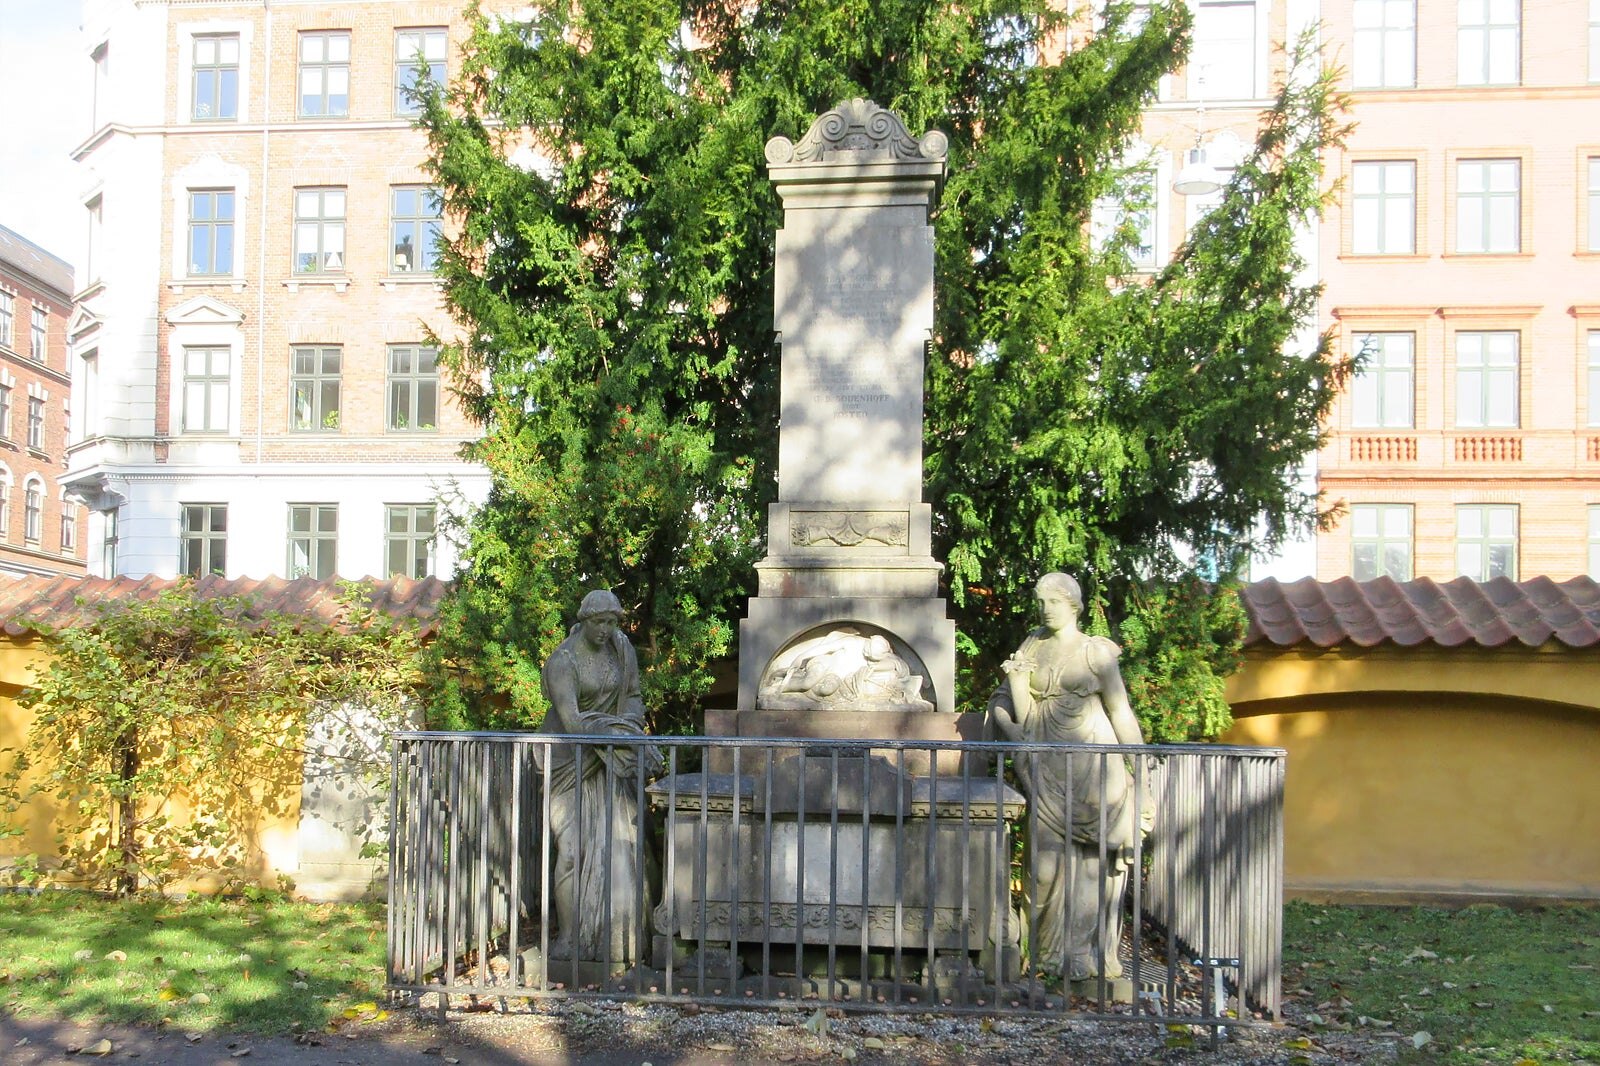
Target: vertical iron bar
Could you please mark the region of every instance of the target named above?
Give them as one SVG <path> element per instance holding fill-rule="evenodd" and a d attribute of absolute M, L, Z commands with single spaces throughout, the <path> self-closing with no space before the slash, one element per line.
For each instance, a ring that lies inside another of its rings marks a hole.
<path fill-rule="evenodd" d="M 905 775 L 906 748 L 897 748 L 896 773 L 894 852 L 893 968 L 892 991 L 893 1003 L 899 1005 L 902 1000 L 904 931 L 904 837 L 907 791 L 907 783 Z"/>
<path fill-rule="evenodd" d="M 960 891 L 960 940 L 961 960 L 959 966 L 959 999 L 962 1006 L 966 1006 L 970 997 L 970 982 L 968 976 L 972 968 L 971 953 L 971 845 L 972 841 L 970 760 L 962 758 L 960 762 L 962 785 Z"/>
<path fill-rule="evenodd" d="M 764 883 L 762 897 L 763 919 L 762 942 L 762 998 L 769 1001 L 772 997 L 771 977 L 772 921 L 772 873 L 774 852 L 772 808 L 772 780 L 774 760 L 774 750 L 770 743 L 764 746 L 764 765 L 763 830 L 762 841 L 764 854 L 763 867 Z"/>
<path fill-rule="evenodd" d="M 863 799 L 861 817 L 861 869 L 860 873 L 861 917 L 859 971 L 859 998 L 863 1004 L 869 1003 L 869 942 L 871 897 L 870 884 L 870 818 L 871 796 L 869 768 L 870 754 L 862 758 Z"/>
<path fill-rule="evenodd" d="M 649 948 L 649 899 L 646 848 L 646 839 L 648 832 L 648 809 L 645 784 L 645 761 L 647 753 L 656 749 L 640 743 L 634 746 L 635 810 L 635 844 L 633 890 L 634 907 L 633 922 L 634 941 L 632 961 L 634 974 L 634 993 L 643 994 L 645 961 Z"/>
<path fill-rule="evenodd" d="M 709 943 L 708 908 L 709 883 L 708 878 L 709 824 L 709 751 L 704 751 L 701 758 L 699 832 L 695 855 L 699 888 L 698 897 L 698 934 L 697 997 L 705 997 L 706 967 L 706 957 Z"/>
<path fill-rule="evenodd" d="M 555 756 L 554 745 L 543 737 L 535 741 L 543 751 L 541 763 L 541 808 L 540 913 L 539 917 L 540 937 L 540 991 L 549 991 L 553 983 L 549 936 L 551 920 L 551 869 L 553 852 L 551 776 Z"/>
<path fill-rule="evenodd" d="M 509 831 L 511 844 L 509 859 L 508 916 L 507 985 L 514 990 L 522 983 L 519 934 L 522 909 L 522 817 L 523 761 L 529 749 L 521 742 L 511 746 L 511 770 L 510 793 L 512 800 Z"/>
<path fill-rule="evenodd" d="M 796 757 L 800 759 L 800 770 L 797 777 L 796 816 L 796 871 L 795 894 L 796 899 L 795 936 L 796 995 L 803 999 L 806 979 L 804 956 L 806 847 L 806 772 L 809 765 L 807 751 L 802 747 Z"/>
<path fill-rule="evenodd" d="M 732 750 L 732 839 L 728 881 L 730 897 L 729 912 L 729 943 L 724 991 L 731 997 L 735 995 L 734 980 L 736 975 L 734 963 L 740 941 L 740 928 L 741 884 L 743 869 L 741 865 L 742 799 L 742 786 L 741 765 L 742 747 L 734 746 Z M 701 764 L 709 765 L 709 749 Z"/>
<path fill-rule="evenodd" d="M 827 993 L 825 998 L 831 1001 L 838 998 L 836 975 L 836 954 L 839 935 L 837 907 L 838 901 L 838 838 L 839 828 L 838 747 L 829 747 L 830 771 L 829 895 L 828 900 L 829 933 L 827 947 Z"/>
<path fill-rule="evenodd" d="M 399 813 L 399 798 L 403 785 L 400 776 L 401 751 L 406 742 L 391 740 L 388 816 L 389 832 L 386 896 L 387 901 L 386 946 L 386 969 L 390 983 L 399 983 L 397 964 L 399 955 L 398 934 L 400 926 L 393 918 L 399 913 L 396 877 L 400 870 L 402 834 L 397 820 Z"/>
<path fill-rule="evenodd" d="M 937 956 L 936 921 L 936 903 L 936 892 L 939 882 L 934 873 L 936 864 L 936 840 L 938 832 L 938 793 L 939 774 L 930 773 L 928 815 L 923 859 L 924 937 L 926 944 L 926 956 L 923 971 L 924 992 L 931 1008 L 936 998 L 936 991 L 934 969 Z"/>
<path fill-rule="evenodd" d="M 1108 923 L 1108 889 L 1107 880 L 1110 869 L 1110 858 L 1107 837 L 1109 814 L 1107 809 L 1110 769 L 1110 753 L 1102 750 L 1093 756 L 1099 762 L 1097 815 L 1098 823 L 1097 835 L 1098 871 L 1092 941 L 1097 971 L 1096 979 L 1097 1011 L 1105 1014 L 1108 985 L 1106 974 L 1108 950 L 1115 955 L 1121 945 L 1106 945 L 1105 939 Z"/>
<path fill-rule="evenodd" d="M 478 895 L 478 984 L 488 988 L 491 974 L 489 966 L 489 943 L 492 914 L 489 877 L 490 853 L 490 769 L 491 749 L 489 741 L 480 741 L 478 810 L 476 817 L 479 822 L 479 853 L 476 858 Z"/>
<path fill-rule="evenodd" d="M 585 866 L 590 860 L 586 843 L 588 828 L 585 824 L 586 806 L 584 800 L 586 772 L 585 745 L 580 741 L 573 745 L 574 787 L 574 828 L 570 838 L 574 843 L 573 884 L 573 912 L 575 929 L 561 931 L 570 944 L 569 975 L 569 994 L 581 992 L 579 958 L 584 952 L 580 945 L 581 915 L 591 902 L 584 898 Z"/>
<path fill-rule="evenodd" d="M 668 903 L 668 928 L 665 933 L 667 943 L 664 992 L 669 997 L 674 995 L 676 947 L 678 932 L 676 865 L 679 825 L 678 796 L 677 789 L 678 777 L 676 769 L 678 745 L 668 747 L 668 808 L 667 843 L 664 882 Z"/>
<path fill-rule="evenodd" d="M 614 957 L 614 911 L 613 890 L 616 817 L 615 813 L 616 783 L 615 764 L 618 748 L 615 744 L 596 748 L 595 755 L 601 759 L 600 771 L 604 780 L 604 804 L 601 865 L 602 898 L 600 902 L 603 946 L 600 953 L 603 961 L 600 990 L 613 973 L 617 961 Z"/>
<path fill-rule="evenodd" d="M 1133 1010 L 1134 1015 L 1143 1013 L 1142 985 L 1143 947 L 1143 886 L 1144 794 L 1146 769 L 1144 756 L 1136 753 L 1131 758 L 1133 769 L 1133 854 L 1128 875 L 1132 883 L 1131 924 L 1130 930 Z"/>

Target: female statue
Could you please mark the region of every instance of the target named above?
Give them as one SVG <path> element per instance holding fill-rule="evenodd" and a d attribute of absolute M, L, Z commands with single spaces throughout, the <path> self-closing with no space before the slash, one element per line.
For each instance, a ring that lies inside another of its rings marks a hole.
<path fill-rule="evenodd" d="M 1137 828 L 1134 782 L 1125 756 L 1086 752 L 1019 755 L 1015 762 L 1030 803 L 1033 834 L 1029 841 L 1032 891 L 1029 906 L 1032 967 L 1074 980 L 1122 975 L 1117 953 L 1121 935 L 1123 901 Z M 989 699 L 989 715 L 1000 740 L 1087 744 L 1141 744 L 1143 740 L 1116 663 L 1120 650 L 1110 639 L 1086 636 L 1077 627 L 1083 599 L 1078 584 L 1067 574 L 1049 572 L 1035 586 L 1043 626 L 1033 630 L 1003 667 L 1007 678 Z"/>
<path fill-rule="evenodd" d="M 574 744 L 537 749 L 548 753 L 551 824 L 555 853 L 551 880 L 559 935 L 551 950 L 554 957 L 613 962 L 620 967 L 640 960 L 640 952 L 647 949 L 647 872 L 639 867 L 638 773 L 652 776 L 662 768 L 659 750 L 649 745 L 585 746 L 580 767 Z M 645 736 L 645 711 L 640 697 L 638 666 L 633 646 L 621 631 L 622 608 L 614 593 L 598 589 L 585 595 L 570 634 L 544 664 L 541 687 L 550 706 L 541 729 L 546 733 Z"/>

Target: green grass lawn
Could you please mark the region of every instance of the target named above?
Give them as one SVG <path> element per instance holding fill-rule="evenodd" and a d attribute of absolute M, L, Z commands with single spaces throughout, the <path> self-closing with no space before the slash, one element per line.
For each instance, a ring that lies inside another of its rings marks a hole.
<path fill-rule="evenodd" d="M 1289 904 L 1285 916 L 1285 992 L 1307 1010 L 1323 1019 L 1322 1028 L 1345 1026 L 1377 1028 L 1386 1022 L 1404 1036 L 1427 1032 L 1432 1039 L 1419 1050 L 1403 1040 L 1401 1061 L 1441 1061 L 1455 1063 L 1600 1061 L 1600 907 L 1558 906 L 1522 909 L 1478 905 L 1461 909 L 1342 907 Z"/>
<path fill-rule="evenodd" d="M 223 1028 L 254 1032 L 312 1030 L 378 1016 L 384 980 L 384 909 L 378 905 L 330 905 L 213 899 L 116 901 L 84 893 L 55 891 L 36 894 L 0 893 L 0 1008 L 15 1014 L 140 1023 L 166 1023 L 185 1031 Z"/>

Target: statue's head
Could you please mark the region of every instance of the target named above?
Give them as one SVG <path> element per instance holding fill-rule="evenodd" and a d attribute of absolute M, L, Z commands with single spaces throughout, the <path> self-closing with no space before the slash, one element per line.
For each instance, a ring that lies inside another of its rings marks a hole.
<path fill-rule="evenodd" d="M 580 605 L 576 619 L 581 622 L 602 614 L 612 614 L 620 621 L 624 611 L 617 597 L 610 590 L 596 589 L 587 593 Z"/>
<path fill-rule="evenodd" d="M 1081 612 L 1083 603 L 1080 586 L 1071 576 L 1060 572 L 1051 572 L 1042 576 L 1036 585 L 1035 596 L 1046 626 L 1053 630 L 1058 630 L 1075 621 Z"/>

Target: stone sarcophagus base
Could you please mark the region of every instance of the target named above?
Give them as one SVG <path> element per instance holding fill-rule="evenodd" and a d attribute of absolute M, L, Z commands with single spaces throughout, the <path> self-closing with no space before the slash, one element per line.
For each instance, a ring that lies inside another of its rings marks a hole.
<path fill-rule="evenodd" d="M 654 913 L 654 929 L 684 945 L 769 945 L 778 950 L 834 945 L 845 951 L 974 957 L 990 979 L 1015 980 L 1021 921 L 1010 905 L 1009 861 L 1014 827 L 1026 809 L 1022 795 L 991 778 L 913 777 L 897 773 L 883 758 L 854 756 L 835 759 L 797 756 L 778 763 L 769 781 L 761 774 L 683 774 L 650 785 L 651 804 L 665 811 L 668 856 L 662 898 Z"/>

